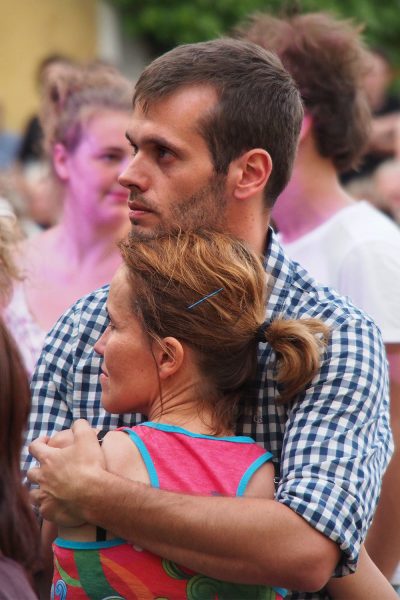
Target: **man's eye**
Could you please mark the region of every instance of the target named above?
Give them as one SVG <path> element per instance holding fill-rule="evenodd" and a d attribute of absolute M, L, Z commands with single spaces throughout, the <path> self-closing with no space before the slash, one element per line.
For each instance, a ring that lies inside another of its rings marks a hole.
<path fill-rule="evenodd" d="M 160 146 L 161 147 L 158 147 L 157 151 L 159 159 L 170 158 L 174 157 L 173 156 L 172 152 L 168 148 Z"/>

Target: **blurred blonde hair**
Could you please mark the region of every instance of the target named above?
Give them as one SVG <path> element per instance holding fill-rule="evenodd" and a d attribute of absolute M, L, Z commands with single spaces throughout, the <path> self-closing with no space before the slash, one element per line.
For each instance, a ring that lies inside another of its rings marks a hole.
<path fill-rule="evenodd" d="M 265 325 L 266 295 L 266 275 L 261 260 L 243 243 L 226 234 L 202 230 L 191 232 L 179 232 L 152 239 L 135 239 L 130 237 L 119 244 L 132 290 L 132 311 L 139 316 L 147 333 L 162 344 L 163 337 L 172 336 L 185 343 L 193 350 L 205 383 L 202 395 L 211 402 L 215 417 L 216 429 L 232 427 L 241 393 L 254 376 L 257 362 L 256 352 L 261 330 L 265 340 L 276 352 L 276 382 L 282 385 L 281 402 L 291 401 L 305 389 L 319 369 L 321 353 L 328 335 L 328 328 L 319 320 L 289 320 L 279 319 Z M 196 301 L 205 299 L 191 308 Z M 214 295 L 204 298 L 219 289 Z"/>
<path fill-rule="evenodd" d="M 8 201 L 0 197 L 0 307 L 5 306 L 9 300 L 14 280 L 22 279 L 16 264 L 15 258 L 15 254 L 18 242 L 23 238 L 14 213 Z"/>
<path fill-rule="evenodd" d="M 44 139 L 43 143 L 45 152 L 50 156 L 53 146 L 57 143 L 62 143 L 71 153 L 80 142 L 83 129 L 90 117 L 96 112 L 104 109 L 128 112 L 132 107 L 133 83 L 128 80 L 113 66 L 97 61 L 85 65 L 67 64 L 58 66 L 54 73 L 47 78 L 44 84 L 40 114 L 40 119 L 44 134 Z"/>

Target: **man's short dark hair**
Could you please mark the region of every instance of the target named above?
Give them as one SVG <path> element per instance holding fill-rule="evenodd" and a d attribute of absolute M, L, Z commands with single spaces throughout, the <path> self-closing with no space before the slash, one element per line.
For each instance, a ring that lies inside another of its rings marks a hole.
<path fill-rule="evenodd" d="M 310 13 L 279 18 L 266 14 L 259 13 L 249 17 L 243 25 L 237 28 L 235 34 L 242 39 L 253 42 L 266 49 L 276 52 L 298 85 L 306 110 L 313 116 L 315 139 L 320 155 L 332 159 L 338 173 L 356 167 L 366 147 L 369 134 L 370 112 L 362 85 L 367 66 L 365 49 L 360 38 L 360 28 L 355 26 L 349 21 L 340 20 L 324 13 Z"/>
<path fill-rule="evenodd" d="M 290 179 L 303 113 L 300 95 L 292 79 L 276 56 L 251 43 L 227 38 L 205 42 L 179 46 L 153 61 L 143 72 L 136 85 L 133 102 L 140 104 L 144 111 L 153 103 L 172 94 L 185 87 L 197 85 L 209 85 L 217 92 L 218 102 L 197 122 L 210 151 L 216 173 L 226 174 L 231 162 L 250 149 L 263 147 L 270 155 L 274 166 L 266 188 L 266 200 L 271 205 Z"/>

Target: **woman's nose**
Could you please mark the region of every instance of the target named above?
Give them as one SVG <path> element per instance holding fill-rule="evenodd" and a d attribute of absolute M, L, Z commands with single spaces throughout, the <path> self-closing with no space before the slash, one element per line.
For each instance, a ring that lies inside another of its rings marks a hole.
<path fill-rule="evenodd" d="M 94 351 L 101 356 L 105 355 L 104 354 L 104 350 L 106 343 L 108 328 L 107 328 L 94 345 Z"/>

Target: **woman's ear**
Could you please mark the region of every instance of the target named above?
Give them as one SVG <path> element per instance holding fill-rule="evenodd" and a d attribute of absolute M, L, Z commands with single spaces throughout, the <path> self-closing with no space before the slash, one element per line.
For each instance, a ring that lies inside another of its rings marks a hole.
<path fill-rule="evenodd" d="M 228 175 L 231 179 L 233 187 L 233 195 L 240 200 L 245 200 L 261 193 L 262 195 L 266 186 L 272 170 L 272 161 L 268 152 L 262 149 L 256 148 L 248 151 L 232 162 L 230 166 Z"/>
<path fill-rule="evenodd" d="M 162 339 L 162 344 L 153 341 L 153 352 L 158 370 L 159 376 L 161 380 L 164 380 L 178 372 L 182 365 L 185 353 L 184 348 L 181 343 L 175 337 L 167 337 Z"/>
<path fill-rule="evenodd" d="M 61 181 L 67 181 L 69 176 L 68 165 L 68 160 L 69 154 L 67 150 L 63 144 L 58 143 L 53 146 L 52 157 L 54 170 Z"/>

